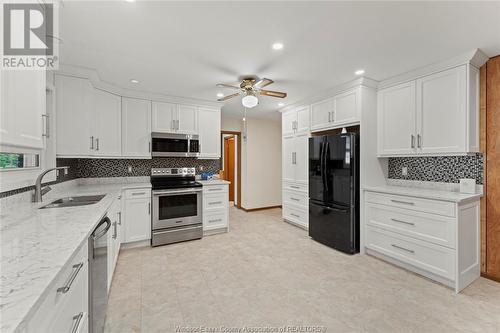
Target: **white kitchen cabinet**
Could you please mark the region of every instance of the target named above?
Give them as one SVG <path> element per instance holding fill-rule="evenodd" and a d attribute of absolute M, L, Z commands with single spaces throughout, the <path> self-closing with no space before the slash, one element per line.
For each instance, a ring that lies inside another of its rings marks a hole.
<path fill-rule="evenodd" d="M 42 149 L 44 145 L 43 136 L 47 134 L 47 122 L 42 119 L 45 115 L 46 81 L 46 72 L 42 70 L 13 70 L 11 71 L 0 71 L 0 88 L 1 92 L 0 101 L 1 105 L 0 120 L 0 141 L 2 145 L 6 145 L 27 148 Z"/>
<path fill-rule="evenodd" d="M 309 130 L 310 116 L 309 107 L 305 106 L 296 109 L 287 111 L 282 114 L 282 135 L 285 136 L 291 135 L 297 133 L 302 133 L 310 131 Z"/>
<path fill-rule="evenodd" d="M 147 188 L 143 188 L 141 189 L 125 190 L 125 200 L 123 216 L 124 230 L 124 242 L 127 243 L 147 240 L 151 238 L 151 189 Z"/>
<path fill-rule="evenodd" d="M 98 89 L 94 89 L 94 99 L 93 117 L 95 124 L 93 127 L 92 136 L 94 136 L 94 148 L 91 153 L 92 155 L 106 157 L 121 157 L 121 97 L 117 95 Z"/>
<path fill-rule="evenodd" d="M 151 101 L 146 100 L 122 97 L 122 156 L 126 157 L 145 158 L 151 158 Z"/>
<path fill-rule="evenodd" d="M 203 183 L 203 207 L 202 211 L 203 229 L 205 235 L 228 231 L 229 223 L 229 184 L 211 184 Z"/>
<path fill-rule="evenodd" d="M 93 112 L 94 102 L 93 104 L 94 90 L 89 80 L 75 77 L 60 75 L 56 75 L 56 120 L 57 124 L 56 147 L 56 152 L 57 156 L 70 157 L 83 157 L 90 156 L 95 146 L 95 136 L 92 134 L 94 126 Z"/>
<path fill-rule="evenodd" d="M 283 156 L 282 162 L 283 168 L 282 175 L 283 181 L 287 181 L 291 182 L 295 181 L 295 163 L 294 165 L 295 157 L 295 136 L 289 136 L 283 137 L 282 142 L 282 158 Z"/>
<path fill-rule="evenodd" d="M 153 101 L 152 104 L 152 131 L 162 133 L 198 134 L 198 110 L 196 106 L 177 104 Z"/>
<path fill-rule="evenodd" d="M 458 155 L 479 151 L 479 70 L 471 65 L 462 65 L 431 74 L 422 76 L 417 79 L 379 90 L 377 114 L 378 118 L 378 156 Z"/>
<path fill-rule="evenodd" d="M 283 180 L 285 181 L 301 183 L 307 183 L 308 179 L 308 142 L 309 134 L 299 134 L 301 135 L 283 137 Z"/>
<path fill-rule="evenodd" d="M 108 251 L 108 291 L 110 290 L 113 277 L 120 249 L 122 233 L 121 212 L 121 196 L 119 196 L 108 210 L 107 215 L 111 221 L 111 226 L 109 231 L 107 235 Z"/>
<path fill-rule="evenodd" d="M 345 91 L 325 100 L 314 103 L 311 106 L 311 132 L 331 129 L 342 127 L 358 125 L 360 121 L 360 107 L 361 109 L 360 98 L 361 88 L 357 87 L 356 88 Z"/>
<path fill-rule="evenodd" d="M 200 149 L 200 154 L 199 158 L 211 159 L 216 158 L 220 158 L 221 154 L 221 113 L 219 109 L 199 108 L 198 111 L 198 126 Z"/>
<path fill-rule="evenodd" d="M 416 87 L 415 82 L 411 81 L 378 91 L 378 149 L 379 155 L 397 155 L 402 154 L 404 155 L 416 153 L 416 99 L 415 101 Z"/>

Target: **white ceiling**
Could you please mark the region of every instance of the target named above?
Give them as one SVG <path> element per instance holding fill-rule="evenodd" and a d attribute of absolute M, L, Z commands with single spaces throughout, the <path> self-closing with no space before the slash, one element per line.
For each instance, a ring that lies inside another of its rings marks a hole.
<path fill-rule="evenodd" d="M 121 1 L 65 1 L 61 13 L 60 34 L 64 42 L 61 46 L 61 63 L 96 69 L 103 80 L 127 88 L 164 94 L 215 101 L 217 92 L 231 93 L 215 87 L 216 83 L 235 83 L 240 75 L 251 74 L 272 79 L 276 82 L 266 88 L 288 92 L 288 97 L 282 102 L 290 104 L 355 78 L 354 71 L 363 68 L 367 77 L 380 80 L 435 62 L 449 58 L 478 47 L 490 56 L 500 55 L 500 2 L 261 2 L 257 1 L 207 2 L 136 1 L 132 2 Z M 279 99 L 262 96 L 260 105 L 250 111 L 249 116 L 276 117 Z M 241 101 L 236 98 L 224 104 L 223 111 L 235 115 L 242 115 Z M 272 51 L 271 44 L 276 41 L 284 42 L 284 50 Z M 131 77 L 140 80 L 139 84 L 130 83 Z"/>

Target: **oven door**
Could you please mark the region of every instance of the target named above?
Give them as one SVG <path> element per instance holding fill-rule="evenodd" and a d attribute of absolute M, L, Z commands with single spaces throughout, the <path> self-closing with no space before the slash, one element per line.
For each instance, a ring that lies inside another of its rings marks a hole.
<path fill-rule="evenodd" d="M 169 228 L 202 223 L 202 187 L 198 188 L 177 189 L 167 190 L 157 190 L 153 191 L 153 217 L 152 226 L 153 230 Z"/>

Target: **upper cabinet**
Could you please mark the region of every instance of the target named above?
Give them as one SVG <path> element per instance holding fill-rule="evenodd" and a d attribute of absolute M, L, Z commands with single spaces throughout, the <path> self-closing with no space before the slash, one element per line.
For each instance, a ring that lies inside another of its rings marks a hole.
<path fill-rule="evenodd" d="M 197 117 L 198 119 L 198 123 L 200 146 L 200 158 L 212 159 L 221 157 L 221 113 L 219 109 L 199 108 Z"/>
<path fill-rule="evenodd" d="M 121 97 L 108 92 L 97 89 L 94 89 L 94 112 L 93 119 L 95 122 L 93 135 L 94 135 L 93 155 L 107 157 L 121 157 Z"/>
<path fill-rule="evenodd" d="M 0 71 L 0 88 L 1 92 L 0 97 L 1 108 L 0 119 L 0 141 L 2 145 L 7 145 L 26 148 L 42 149 L 44 145 L 43 137 L 47 135 L 49 121 L 46 117 L 45 109 L 46 89 L 46 75 L 45 71 L 32 70 L 18 71 Z"/>
<path fill-rule="evenodd" d="M 151 158 L 151 101 L 146 100 L 122 97 L 122 102 L 122 156 L 126 157 L 143 158 Z"/>
<path fill-rule="evenodd" d="M 478 108 L 478 87 L 479 71 L 471 65 L 462 65 L 387 88 L 378 91 L 378 156 L 444 155 L 461 154 L 471 153 L 479 151 L 478 142 L 479 129 Z"/>
<path fill-rule="evenodd" d="M 360 88 L 358 87 L 349 90 L 322 101 L 311 104 L 311 131 L 319 131 L 337 128 L 341 127 L 357 125 L 360 121 Z"/>
<path fill-rule="evenodd" d="M 191 134 L 198 134 L 198 122 L 197 120 L 198 114 L 196 106 L 173 104 L 174 103 L 156 102 L 152 103 L 152 132 L 170 133 Z"/>
<path fill-rule="evenodd" d="M 282 135 L 285 136 L 292 135 L 298 133 L 308 133 L 309 129 L 310 117 L 309 106 L 305 106 L 293 110 L 287 111 L 282 114 Z"/>

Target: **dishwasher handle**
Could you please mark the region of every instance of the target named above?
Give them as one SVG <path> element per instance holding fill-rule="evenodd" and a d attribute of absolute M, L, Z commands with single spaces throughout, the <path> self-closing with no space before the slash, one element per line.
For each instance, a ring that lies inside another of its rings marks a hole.
<path fill-rule="evenodd" d="M 96 234 L 94 232 L 92 236 L 94 240 L 101 237 L 107 233 L 111 226 L 111 220 L 106 216 L 99 224 L 96 228 L 96 229 L 100 227 L 101 225 L 105 223 L 107 224 L 104 230 Z"/>

